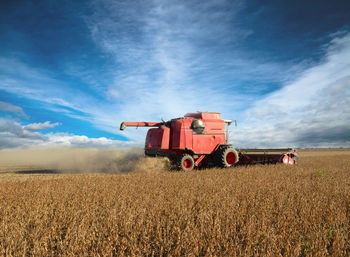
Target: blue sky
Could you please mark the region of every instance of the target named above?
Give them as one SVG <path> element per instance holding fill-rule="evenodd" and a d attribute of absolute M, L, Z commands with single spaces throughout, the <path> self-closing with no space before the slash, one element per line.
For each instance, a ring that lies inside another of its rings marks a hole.
<path fill-rule="evenodd" d="M 120 147 L 142 145 L 146 129 L 128 129 L 120 133 L 119 124 L 123 121 L 157 121 L 162 118 L 167 120 L 195 111 L 217 111 L 222 113 L 223 118 L 238 120 L 238 128 L 232 128 L 231 139 L 236 147 L 350 147 L 350 1 L 342 1 L 115 1 L 107 0 L 85 1 L 8 1 L 0 2 L 0 148 L 60 145 L 78 147 L 113 146 Z"/>

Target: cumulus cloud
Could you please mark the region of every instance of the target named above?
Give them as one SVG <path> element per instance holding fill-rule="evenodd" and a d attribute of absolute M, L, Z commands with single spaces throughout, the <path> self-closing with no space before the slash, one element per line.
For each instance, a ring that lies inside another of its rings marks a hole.
<path fill-rule="evenodd" d="M 109 139 L 104 137 L 96 138 L 90 138 L 86 136 L 82 135 L 76 135 L 64 133 L 52 133 L 47 135 L 49 138 L 49 143 L 45 145 L 49 145 L 56 146 L 81 147 L 116 147 L 120 148 L 131 147 L 141 146 L 143 145 L 139 144 L 132 142 L 122 141 Z"/>
<path fill-rule="evenodd" d="M 34 131 L 39 130 L 50 129 L 60 125 L 62 124 L 57 122 L 56 123 L 52 123 L 49 121 L 47 121 L 43 123 L 32 123 L 27 125 L 23 127 L 25 130 Z"/>
<path fill-rule="evenodd" d="M 30 146 L 37 143 L 44 143 L 48 141 L 48 139 L 45 135 L 35 132 L 28 131 L 24 129 L 19 122 L 13 120 L 0 118 L 0 148 L 8 148 L 22 146 Z"/>
<path fill-rule="evenodd" d="M 125 142 L 116 140 L 108 139 L 104 137 L 96 138 L 92 138 L 82 135 L 77 135 L 65 133 L 54 133 L 42 134 L 34 130 L 47 129 L 56 126 L 56 123 L 51 124 L 50 122 L 41 123 L 37 123 L 30 127 L 30 129 L 26 128 L 26 126 L 22 126 L 19 122 L 9 119 L 0 118 L 0 149 L 20 147 L 21 148 L 37 146 L 55 146 L 78 147 L 125 147 L 140 146 L 131 142 Z"/>
<path fill-rule="evenodd" d="M 238 131 L 234 135 L 233 139 L 236 144 L 244 147 L 248 146 L 255 147 L 273 146 L 324 147 L 350 147 L 350 34 L 339 35 L 330 42 L 326 47 L 326 54 L 323 62 L 307 70 L 298 78 L 293 82 L 283 87 L 279 90 L 256 102 L 254 106 L 245 113 L 248 118 L 243 123 Z"/>

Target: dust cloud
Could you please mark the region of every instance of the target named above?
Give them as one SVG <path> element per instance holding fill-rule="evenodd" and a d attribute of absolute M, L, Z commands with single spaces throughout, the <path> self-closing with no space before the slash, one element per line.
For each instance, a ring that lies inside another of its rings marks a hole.
<path fill-rule="evenodd" d="M 29 149 L 18 149 L 0 150 L 0 172 L 9 172 L 13 171 L 18 173 L 26 171 L 29 173 L 34 170 L 41 171 L 45 170 L 60 173 L 88 172 L 113 173 L 142 172 L 159 172 L 169 168 L 169 161 L 165 158 L 145 158 L 143 149 L 139 148 L 125 149 L 90 149 L 68 148 L 33 148 Z"/>

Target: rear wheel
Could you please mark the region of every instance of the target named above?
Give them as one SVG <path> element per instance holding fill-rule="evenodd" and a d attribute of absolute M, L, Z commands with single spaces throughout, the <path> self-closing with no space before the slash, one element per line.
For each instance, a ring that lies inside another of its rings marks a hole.
<path fill-rule="evenodd" d="M 182 154 L 178 159 L 177 164 L 178 168 L 183 170 L 184 171 L 189 171 L 193 170 L 194 166 L 194 160 L 192 156 L 188 154 Z"/>
<path fill-rule="evenodd" d="M 226 146 L 227 147 L 222 147 L 217 150 L 214 156 L 215 161 L 217 165 L 223 168 L 227 168 L 232 166 L 238 162 L 239 158 L 238 154 L 236 150 L 230 147 Z"/>

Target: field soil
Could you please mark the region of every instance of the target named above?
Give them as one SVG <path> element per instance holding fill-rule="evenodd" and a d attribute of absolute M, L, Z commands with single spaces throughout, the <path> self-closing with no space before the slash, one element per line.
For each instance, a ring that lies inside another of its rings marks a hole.
<path fill-rule="evenodd" d="M 142 151 L 135 149 L 122 151 L 118 150 L 38 149 L 24 150 L 0 151 L 0 256 L 326 256 L 350 256 L 350 150 L 315 150 L 301 151 L 299 164 L 295 166 L 273 165 L 243 166 L 226 169 L 209 169 L 180 172 L 169 171 L 167 160 L 143 158 Z"/>

